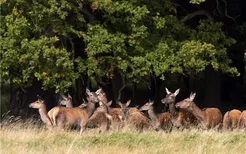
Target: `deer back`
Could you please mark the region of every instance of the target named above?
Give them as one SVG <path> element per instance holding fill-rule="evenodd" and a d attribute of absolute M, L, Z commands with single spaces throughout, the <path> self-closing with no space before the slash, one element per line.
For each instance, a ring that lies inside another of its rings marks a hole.
<path fill-rule="evenodd" d="M 246 110 L 244 110 L 241 114 L 239 119 L 238 126 L 240 129 L 245 129 L 246 127 Z"/>
<path fill-rule="evenodd" d="M 232 109 L 234 110 L 228 111 L 224 114 L 223 121 L 223 129 L 232 130 L 236 128 L 237 128 L 238 123 L 241 113 L 242 112 L 236 109 Z"/>
<path fill-rule="evenodd" d="M 212 127 L 212 128 L 217 126 L 221 124 L 222 120 L 222 115 L 221 111 L 217 108 L 207 108 L 202 111 L 205 112 L 205 122 L 204 122 L 208 127 Z"/>

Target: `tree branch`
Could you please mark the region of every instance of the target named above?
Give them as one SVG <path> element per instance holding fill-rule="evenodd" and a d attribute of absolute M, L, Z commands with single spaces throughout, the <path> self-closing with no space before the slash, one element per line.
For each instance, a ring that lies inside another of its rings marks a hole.
<path fill-rule="evenodd" d="M 225 10 L 224 13 L 225 11 L 225 16 L 228 18 L 232 19 L 235 23 L 237 26 L 238 28 L 238 24 L 235 19 L 227 14 L 227 2 L 225 0 L 221 0 L 224 2 L 225 6 Z"/>
<path fill-rule="evenodd" d="M 196 11 L 187 15 L 188 16 L 183 17 L 180 21 L 182 23 L 184 23 L 193 18 L 199 15 L 203 15 L 207 17 L 211 24 L 215 22 L 214 21 L 210 14 L 206 11 L 204 10 L 200 10 Z"/>
<path fill-rule="evenodd" d="M 121 72 L 119 72 L 122 80 L 122 87 L 120 88 L 118 92 L 118 96 L 117 100 L 120 100 L 121 98 L 121 91 L 126 87 L 125 80 L 125 75 Z"/>

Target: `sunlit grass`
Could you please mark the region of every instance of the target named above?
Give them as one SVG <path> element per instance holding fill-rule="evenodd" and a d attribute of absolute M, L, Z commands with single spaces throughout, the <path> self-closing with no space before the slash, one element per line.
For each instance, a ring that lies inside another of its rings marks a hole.
<path fill-rule="evenodd" d="M 99 133 L 95 130 L 87 129 L 80 137 L 77 130 L 61 131 L 63 132 L 51 131 L 47 130 L 43 125 L 33 121 L 22 122 L 17 120 L 17 122 L 7 123 L 2 123 L 0 134 L 1 148 L 0 153 L 7 154 L 17 154 L 21 153 L 32 154 L 58 154 L 84 154 L 82 153 L 91 154 L 109 154 L 130 153 L 137 154 L 141 153 L 154 154 L 176 153 L 189 154 L 232 154 L 244 154 L 246 151 L 246 133 L 242 131 L 226 132 L 219 132 L 212 130 L 208 131 L 202 130 L 197 130 L 173 131 L 169 133 L 150 131 L 139 132 L 137 131 L 127 129 L 123 129 L 119 131 L 110 131 L 102 133 Z"/>

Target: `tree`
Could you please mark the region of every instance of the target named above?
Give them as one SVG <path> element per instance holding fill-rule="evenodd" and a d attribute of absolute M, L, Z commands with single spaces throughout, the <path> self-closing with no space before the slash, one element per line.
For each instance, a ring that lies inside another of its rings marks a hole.
<path fill-rule="evenodd" d="M 234 76 L 239 74 L 236 68 L 230 66 L 231 61 L 228 57 L 225 49 L 236 41 L 226 36 L 222 29 L 223 23 L 214 21 L 207 11 L 201 11 L 181 17 L 177 11 L 177 3 L 173 3 L 171 0 L 159 1 L 147 1 L 137 0 L 129 1 L 121 0 L 117 1 L 105 0 L 98 0 L 76 1 L 64 0 L 60 2 L 53 0 L 47 0 L 43 1 L 37 0 L 29 1 L 19 0 L 17 1 L 2 1 L 2 7 L 1 22 L 2 22 L 0 42 L 1 42 L 1 70 L 3 81 L 10 79 L 12 85 L 18 88 L 26 89 L 31 86 L 35 85 L 34 81 L 38 80 L 41 84 L 43 89 L 49 89 L 54 88 L 56 92 L 62 91 L 66 91 L 82 76 L 96 77 L 102 81 L 102 78 L 114 79 L 115 74 L 120 74 L 119 82 L 125 83 L 139 82 L 150 77 L 154 78 L 159 77 L 165 81 L 165 74 L 176 73 L 185 75 L 190 74 L 196 74 L 203 71 L 210 65 L 215 71 L 220 71 Z M 196 24 L 186 23 L 198 15 L 203 15 Z M 76 39 L 85 44 L 85 49 L 77 48 Z M 204 0 L 194 0 L 190 3 L 199 4 Z M 115 90 L 121 89 L 119 85 Z M 24 104 L 29 102 L 21 100 Z M 15 100 L 12 104 L 16 104 Z"/>

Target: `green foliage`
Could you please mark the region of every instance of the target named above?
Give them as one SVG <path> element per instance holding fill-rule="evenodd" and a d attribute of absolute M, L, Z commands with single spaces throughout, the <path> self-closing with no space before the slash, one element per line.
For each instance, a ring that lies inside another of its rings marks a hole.
<path fill-rule="evenodd" d="M 34 79 L 42 82 L 44 89 L 51 88 L 56 88 L 57 91 L 61 90 L 65 90 L 72 85 L 73 81 L 78 78 L 80 74 L 85 74 L 92 77 L 97 76 L 104 76 L 112 78 L 115 72 L 120 71 L 126 74 L 127 78 L 136 82 L 143 77 L 152 75 L 159 76 L 165 79 L 164 74 L 169 73 L 194 74 L 205 70 L 208 65 L 211 65 L 215 70 L 232 75 L 239 75 L 236 69 L 230 66 L 231 61 L 228 57 L 225 49 L 236 41 L 227 37 L 222 30 L 223 24 L 216 22 L 212 25 L 205 20 L 201 20 L 198 25 L 193 25 L 195 28 L 182 24 L 177 17 L 176 7 L 171 0 L 163 1 L 148 1 L 136 0 L 132 1 L 116 0 L 101 0 L 79 1 L 62 0 L 62 1 L 51 0 L 47 1 L 36 0 L 29 2 L 22 0 L 16 0 L 14 1 L 2 1 L 1 28 L 0 32 L 1 54 L 1 74 L 4 80 L 10 79 L 16 86 L 27 87 L 31 85 Z M 75 59 L 74 48 L 75 50 L 74 38 L 84 41 L 86 48 L 80 51 L 87 54 L 87 58 L 79 57 Z M 194 4 L 199 4 L 205 0 L 189 1 Z"/>
<path fill-rule="evenodd" d="M 195 4 L 199 4 L 206 1 L 207 0 L 190 0 L 190 3 Z"/>

